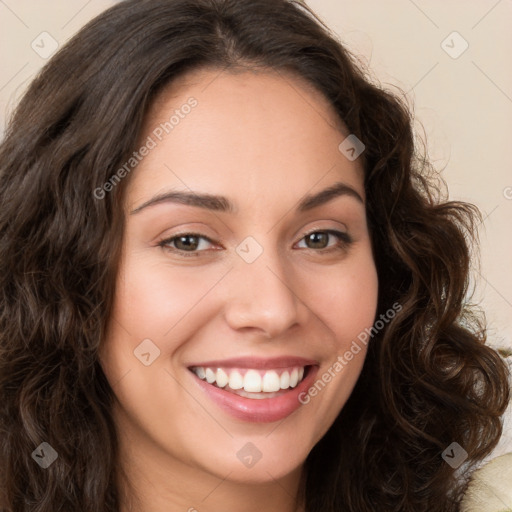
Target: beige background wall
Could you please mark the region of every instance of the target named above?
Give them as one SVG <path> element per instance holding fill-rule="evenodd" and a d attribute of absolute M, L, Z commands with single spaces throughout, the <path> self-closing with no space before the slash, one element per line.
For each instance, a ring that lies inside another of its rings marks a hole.
<path fill-rule="evenodd" d="M 431 156 L 447 181 L 451 197 L 476 203 L 486 218 L 481 228 L 482 258 L 480 273 L 475 271 L 477 288 L 474 299 L 485 308 L 490 325 L 489 333 L 495 344 L 512 346 L 512 275 L 510 271 L 512 259 L 512 68 L 509 61 L 512 50 L 512 0 L 479 0 L 470 2 L 462 0 L 358 0 L 308 0 L 309 4 L 354 52 L 362 56 L 382 83 L 399 85 L 415 105 L 416 118 L 426 129 Z M 0 136 L 3 132 L 6 118 L 28 83 L 46 61 L 45 57 L 57 44 L 61 45 L 91 18 L 113 4 L 114 0 L 0 0 Z"/>

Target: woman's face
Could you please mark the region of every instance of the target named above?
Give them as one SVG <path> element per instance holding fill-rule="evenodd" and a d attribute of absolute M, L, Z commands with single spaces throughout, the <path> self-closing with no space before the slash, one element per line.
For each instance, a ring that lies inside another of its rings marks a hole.
<path fill-rule="evenodd" d="M 113 313 L 101 354 L 101 363 L 118 400 L 114 413 L 125 451 L 142 468 L 158 467 L 161 473 L 179 478 L 200 473 L 247 483 L 275 480 L 297 473 L 311 449 L 327 431 L 349 397 L 362 368 L 366 349 L 361 343 L 357 352 L 352 341 L 375 321 L 378 283 L 365 214 L 363 172 L 359 159 L 347 158 L 338 147 L 349 133 L 340 126 L 328 102 L 320 94 L 290 75 L 246 72 L 236 74 L 204 69 L 181 77 L 154 101 L 140 140 L 137 168 L 132 171 L 126 197 L 126 224 Z"/>

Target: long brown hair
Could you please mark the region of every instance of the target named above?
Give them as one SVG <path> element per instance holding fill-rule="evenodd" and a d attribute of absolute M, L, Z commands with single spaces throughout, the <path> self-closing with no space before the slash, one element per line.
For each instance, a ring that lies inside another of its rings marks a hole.
<path fill-rule="evenodd" d="M 133 152 L 147 111 L 156 94 L 181 73 L 205 66 L 234 70 L 243 65 L 296 73 L 323 93 L 348 129 L 363 142 L 367 213 L 379 280 L 379 314 L 399 303 L 403 308 L 370 341 L 366 361 L 353 394 L 324 438 L 314 447 L 306 461 L 303 486 L 306 512 L 415 511 L 456 511 L 466 482 L 440 455 L 454 441 L 469 453 L 464 468 L 470 469 L 493 449 L 501 434 L 501 417 L 509 397 L 506 366 L 495 351 L 485 345 L 485 323 L 467 304 L 470 251 L 480 217 L 477 209 L 470 204 L 446 200 L 438 194 L 442 184 L 414 146 L 410 111 L 401 100 L 369 79 L 338 40 L 303 8 L 284 0 L 125 0 L 94 19 L 51 59 L 21 99 L 0 149 L 0 509 L 5 512 L 120 511 L 120 491 L 116 485 L 118 448 L 111 410 L 115 396 L 96 357 L 111 311 L 123 226 L 123 196 L 129 175 L 100 200 L 93 192 L 109 180 Z M 37 465 L 32 453 L 44 441 L 57 451 L 58 459 L 46 470 Z"/>

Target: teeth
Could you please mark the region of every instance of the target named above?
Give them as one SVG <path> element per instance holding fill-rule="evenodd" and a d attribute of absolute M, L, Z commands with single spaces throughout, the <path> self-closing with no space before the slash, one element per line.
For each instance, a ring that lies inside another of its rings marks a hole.
<path fill-rule="evenodd" d="M 280 390 L 280 379 L 278 375 L 275 371 L 266 372 L 263 378 L 262 389 L 265 392 L 275 392 Z"/>
<path fill-rule="evenodd" d="M 229 377 L 228 375 L 223 369 L 219 368 L 216 373 L 216 381 L 217 385 L 221 388 L 225 387 L 228 383 L 229 381 Z"/>
<path fill-rule="evenodd" d="M 290 387 L 295 388 L 298 382 L 298 371 L 295 367 L 290 375 Z"/>
<path fill-rule="evenodd" d="M 243 388 L 244 386 L 244 380 L 241 374 L 236 370 L 235 370 L 230 373 L 229 378 L 229 387 L 234 390 L 238 390 Z"/>
<path fill-rule="evenodd" d="M 264 393 L 273 393 L 290 388 L 295 388 L 303 378 L 304 374 L 304 367 L 297 367 L 287 370 L 265 370 L 247 369 L 243 375 L 243 370 L 222 368 L 195 367 L 191 370 L 202 380 L 206 380 L 209 384 L 215 383 L 218 387 L 223 388 L 228 387 L 232 390 L 239 390 L 243 397 L 247 393 L 253 394 Z M 265 395 L 255 395 L 250 398 L 265 398 Z"/>
<path fill-rule="evenodd" d="M 244 377 L 244 390 L 247 392 L 261 392 L 262 388 L 262 380 L 260 375 L 257 371 L 253 370 L 248 370 Z"/>
<path fill-rule="evenodd" d="M 215 373 L 212 369 L 208 368 L 206 368 L 205 372 L 206 380 L 207 382 L 211 384 L 211 383 L 215 382 L 216 378 L 216 374 Z"/>
<path fill-rule="evenodd" d="M 288 371 L 284 371 L 280 378 L 280 385 L 281 389 L 286 389 L 289 387 L 290 383 L 290 375 Z"/>

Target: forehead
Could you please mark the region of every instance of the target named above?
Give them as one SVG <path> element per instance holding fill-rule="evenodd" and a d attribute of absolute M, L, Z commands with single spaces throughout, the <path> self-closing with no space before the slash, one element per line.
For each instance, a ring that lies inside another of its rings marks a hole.
<path fill-rule="evenodd" d="M 275 117 L 279 114 L 284 115 L 290 108 L 299 115 L 309 112 L 310 116 L 314 113 L 322 118 L 324 122 L 347 134 L 346 128 L 334 111 L 330 102 L 315 86 L 295 72 L 291 71 L 263 68 L 245 68 L 219 69 L 215 67 L 206 67 L 193 70 L 180 75 L 160 91 L 154 100 L 147 114 L 145 127 L 146 131 L 166 114 L 165 110 L 170 106 L 180 106 L 188 97 L 193 96 L 207 103 L 207 107 L 213 109 L 228 103 L 239 111 L 244 110 L 248 112 L 256 108 L 265 112 L 279 106 L 279 111 L 273 111 Z"/>
<path fill-rule="evenodd" d="M 128 191 L 129 202 L 133 205 L 151 194 L 170 189 L 189 190 L 221 194 L 249 201 L 254 199 L 300 196 L 315 188 L 323 188 L 341 179 L 364 194 L 362 187 L 362 169 L 358 161 L 350 161 L 339 151 L 338 146 L 349 134 L 327 99 L 309 84 L 293 75 L 272 71 L 259 72 L 247 71 L 234 73 L 215 69 L 203 69 L 181 76 L 157 96 L 148 112 L 139 141 L 141 147 L 151 139 L 152 148 L 136 167 Z"/>

